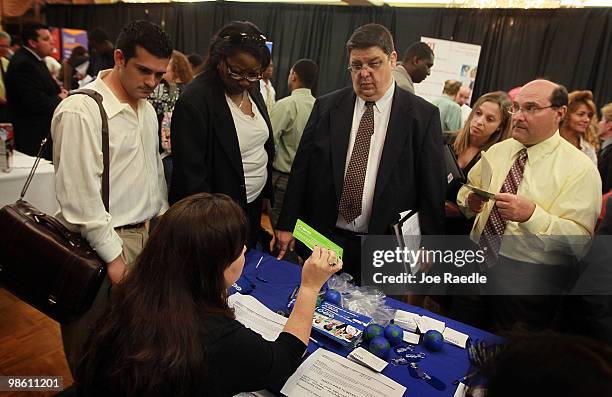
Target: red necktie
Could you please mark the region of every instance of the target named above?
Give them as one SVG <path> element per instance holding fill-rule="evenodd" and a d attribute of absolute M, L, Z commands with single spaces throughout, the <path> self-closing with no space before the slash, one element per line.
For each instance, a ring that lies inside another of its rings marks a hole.
<path fill-rule="evenodd" d="M 506 228 L 507 220 L 503 219 L 496 205 L 494 205 L 481 235 L 479 242 L 479 247 L 485 250 L 485 261 L 481 266 L 485 271 L 484 264 L 491 268 L 497 261 L 502 237 Z M 519 186 L 523 178 L 523 174 L 527 159 L 527 149 L 523 148 L 519 153 L 504 181 L 502 186 L 501 193 L 505 193 L 516 194 Z"/>
<path fill-rule="evenodd" d="M 344 181 L 343 188 L 340 200 L 339 211 L 345 221 L 349 224 L 361 215 L 363 191 L 368 160 L 371 138 L 374 132 L 374 123 L 373 108 L 374 102 L 365 102 L 366 109 L 361 118 L 351 156 L 347 169 Z"/>

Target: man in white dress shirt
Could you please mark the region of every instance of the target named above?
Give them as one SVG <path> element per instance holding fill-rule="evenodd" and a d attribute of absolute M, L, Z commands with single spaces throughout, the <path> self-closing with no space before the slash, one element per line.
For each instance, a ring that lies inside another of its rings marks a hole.
<path fill-rule="evenodd" d="M 102 123 L 98 106 L 92 98 L 84 95 L 69 96 L 55 111 L 51 126 L 54 145 L 54 162 L 56 178 L 56 193 L 60 208 L 56 217 L 69 228 L 80 233 L 107 264 L 108 278 L 102 286 L 91 309 L 81 319 L 61 327 L 65 350 L 72 372 L 81 357 L 82 346 L 91 328 L 106 307 L 110 283 L 119 283 L 142 248 L 148 237 L 147 222 L 167 209 L 167 194 L 162 163 L 158 151 L 158 125 L 155 111 L 146 99 L 161 79 L 168 65 L 172 51 L 169 36 L 156 25 L 145 21 L 134 21 L 125 26 L 118 38 L 114 55 L 115 65 L 113 69 L 99 72 L 97 79 L 86 87 L 101 94 L 108 118 L 110 153 L 110 183 L 109 212 L 105 209 L 101 193 L 103 164 L 101 127 Z"/>

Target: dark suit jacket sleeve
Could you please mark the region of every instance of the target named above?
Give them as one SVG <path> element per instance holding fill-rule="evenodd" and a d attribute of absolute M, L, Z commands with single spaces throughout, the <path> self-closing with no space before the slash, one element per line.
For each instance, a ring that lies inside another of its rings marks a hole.
<path fill-rule="evenodd" d="M 36 66 L 29 62 L 21 62 L 18 68 L 11 68 L 9 80 L 9 89 L 19 92 L 19 95 L 11 95 L 11 100 L 20 99 L 18 103 L 12 105 L 27 111 L 30 115 L 51 115 L 62 99 L 57 95 L 60 91 L 58 86 L 57 92 L 51 95 L 47 92 L 40 78 L 37 78 L 40 73 Z"/>
<path fill-rule="evenodd" d="M 207 111 L 203 106 L 198 108 L 186 98 L 180 96 L 172 113 L 171 127 L 171 136 L 173 159 L 173 165 L 172 182 L 169 194 L 169 202 L 172 204 L 190 195 L 201 192 L 210 192 L 210 185 L 207 179 L 207 166 L 206 159 L 208 130 L 208 116 Z"/>
<path fill-rule="evenodd" d="M 320 108 L 320 103 L 318 99 L 315 103 L 305 128 L 297 150 L 291 170 L 288 184 L 281 212 L 277 226 L 277 230 L 289 231 L 293 231 L 296 222 L 300 214 L 303 200 L 308 199 L 309 195 L 306 189 L 306 183 L 309 179 L 308 173 L 312 143 L 318 123 Z"/>
<path fill-rule="evenodd" d="M 423 234 L 434 235 L 444 235 L 444 204 L 446 195 L 445 164 L 443 160 L 443 141 L 440 120 L 437 107 L 430 114 L 429 122 L 425 132 L 419 155 L 419 161 L 417 161 L 417 175 L 419 178 L 419 205 L 421 216 L 421 230 Z"/>

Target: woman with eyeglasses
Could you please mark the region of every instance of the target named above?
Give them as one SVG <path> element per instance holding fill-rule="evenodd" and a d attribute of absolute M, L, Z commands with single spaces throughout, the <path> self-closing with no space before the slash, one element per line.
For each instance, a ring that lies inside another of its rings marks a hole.
<path fill-rule="evenodd" d="M 586 90 L 582 91 L 574 91 L 568 94 L 568 109 L 560 125 L 560 135 L 590 158 L 596 166 L 597 164 L 597 151 L 599 148 L 599 143 L 597 131 L 597 113 L 593 98 L 591 91 Z"/>
<path fill-rule="evenodd" d="M 232 198 L 246 211 L 249 222 L 249 236 L 247 244 L 250 249 L 255 247 L 260 226 L 262 202 L 272 197 L 271 172 L 274 155 L 273 135 L 265 103 L 259 91 L 259 81 L 270 60 L 270 53 L 266 44 L 266 39 L 255 25 L 249 22 L 234 21 L 221 28 L 212 38 L 202 72 L 185 89 L 177 101 L 172 117 L 171 137 L 173 156 L 173 171 L 169 197 L 171 204 L 194 193 L 205 192 L 224 193 Z"/>
<path fill-rule="evenodd" d="M 153 396 L 157 397 L 230 396 L 243 392 L 260 390 L 283 382 L 297 369 L 309 341 L 313 315 L 319 290 L 330 276 L 342 268 L 342 262 L 332 251 L 316 247 L 302 268 L 301 283 L 294 307 L 282 331 L 274 341 L 268 341 L 236 320 L 232 309 L 228 306 L 227 288 L 237 281 L 243 271 L 247 221 L 241 208 L 229 197 L 219 194 L 200 193 L 184 199 L 173 205 L 161 218 L 132 270 L 114 292 L 109 310 L 100 320 L 91 335 L 76 374 L 77 395 L 85 397 L 110 396 Z"/>
<path fill-rule="evenodd" d="M 502 91 L 496 91 L 481 96 L 475 104 L 464 126 L 451 141 L 452 149 L 456 156 L 458 165 L 466 176 L 474 165 L 479 161 L 481 152 L 487 150 L 493 145 L 511 136 L 511 115 L 509 111 L 512 105 L 509 95 Z M 470 233 L 473 221 L 466 218 L 460 213 L 456 203 L 457 195 L 463 181 L 456 179 L 449 183 L 447 190 L 446 215 L 446 234 L 453 234 L 466 235 Z"/>

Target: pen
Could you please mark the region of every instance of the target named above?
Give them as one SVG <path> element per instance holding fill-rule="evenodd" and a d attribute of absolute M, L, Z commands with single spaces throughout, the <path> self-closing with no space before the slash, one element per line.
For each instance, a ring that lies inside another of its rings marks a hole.
<path fill-rule="evenodd" d="M 309 340 L 313 342 L 313 343 L 319 347 L 324 347 L 324 344 L 317 340 L 312 337 L 309 337 Z"/>
<path fill-rule="evenodd" d="M 255 269 L 258 269 L 259 266 L 262 261 L 263 257 L 262 255 L 261 257 L 257 263 Z"/>

